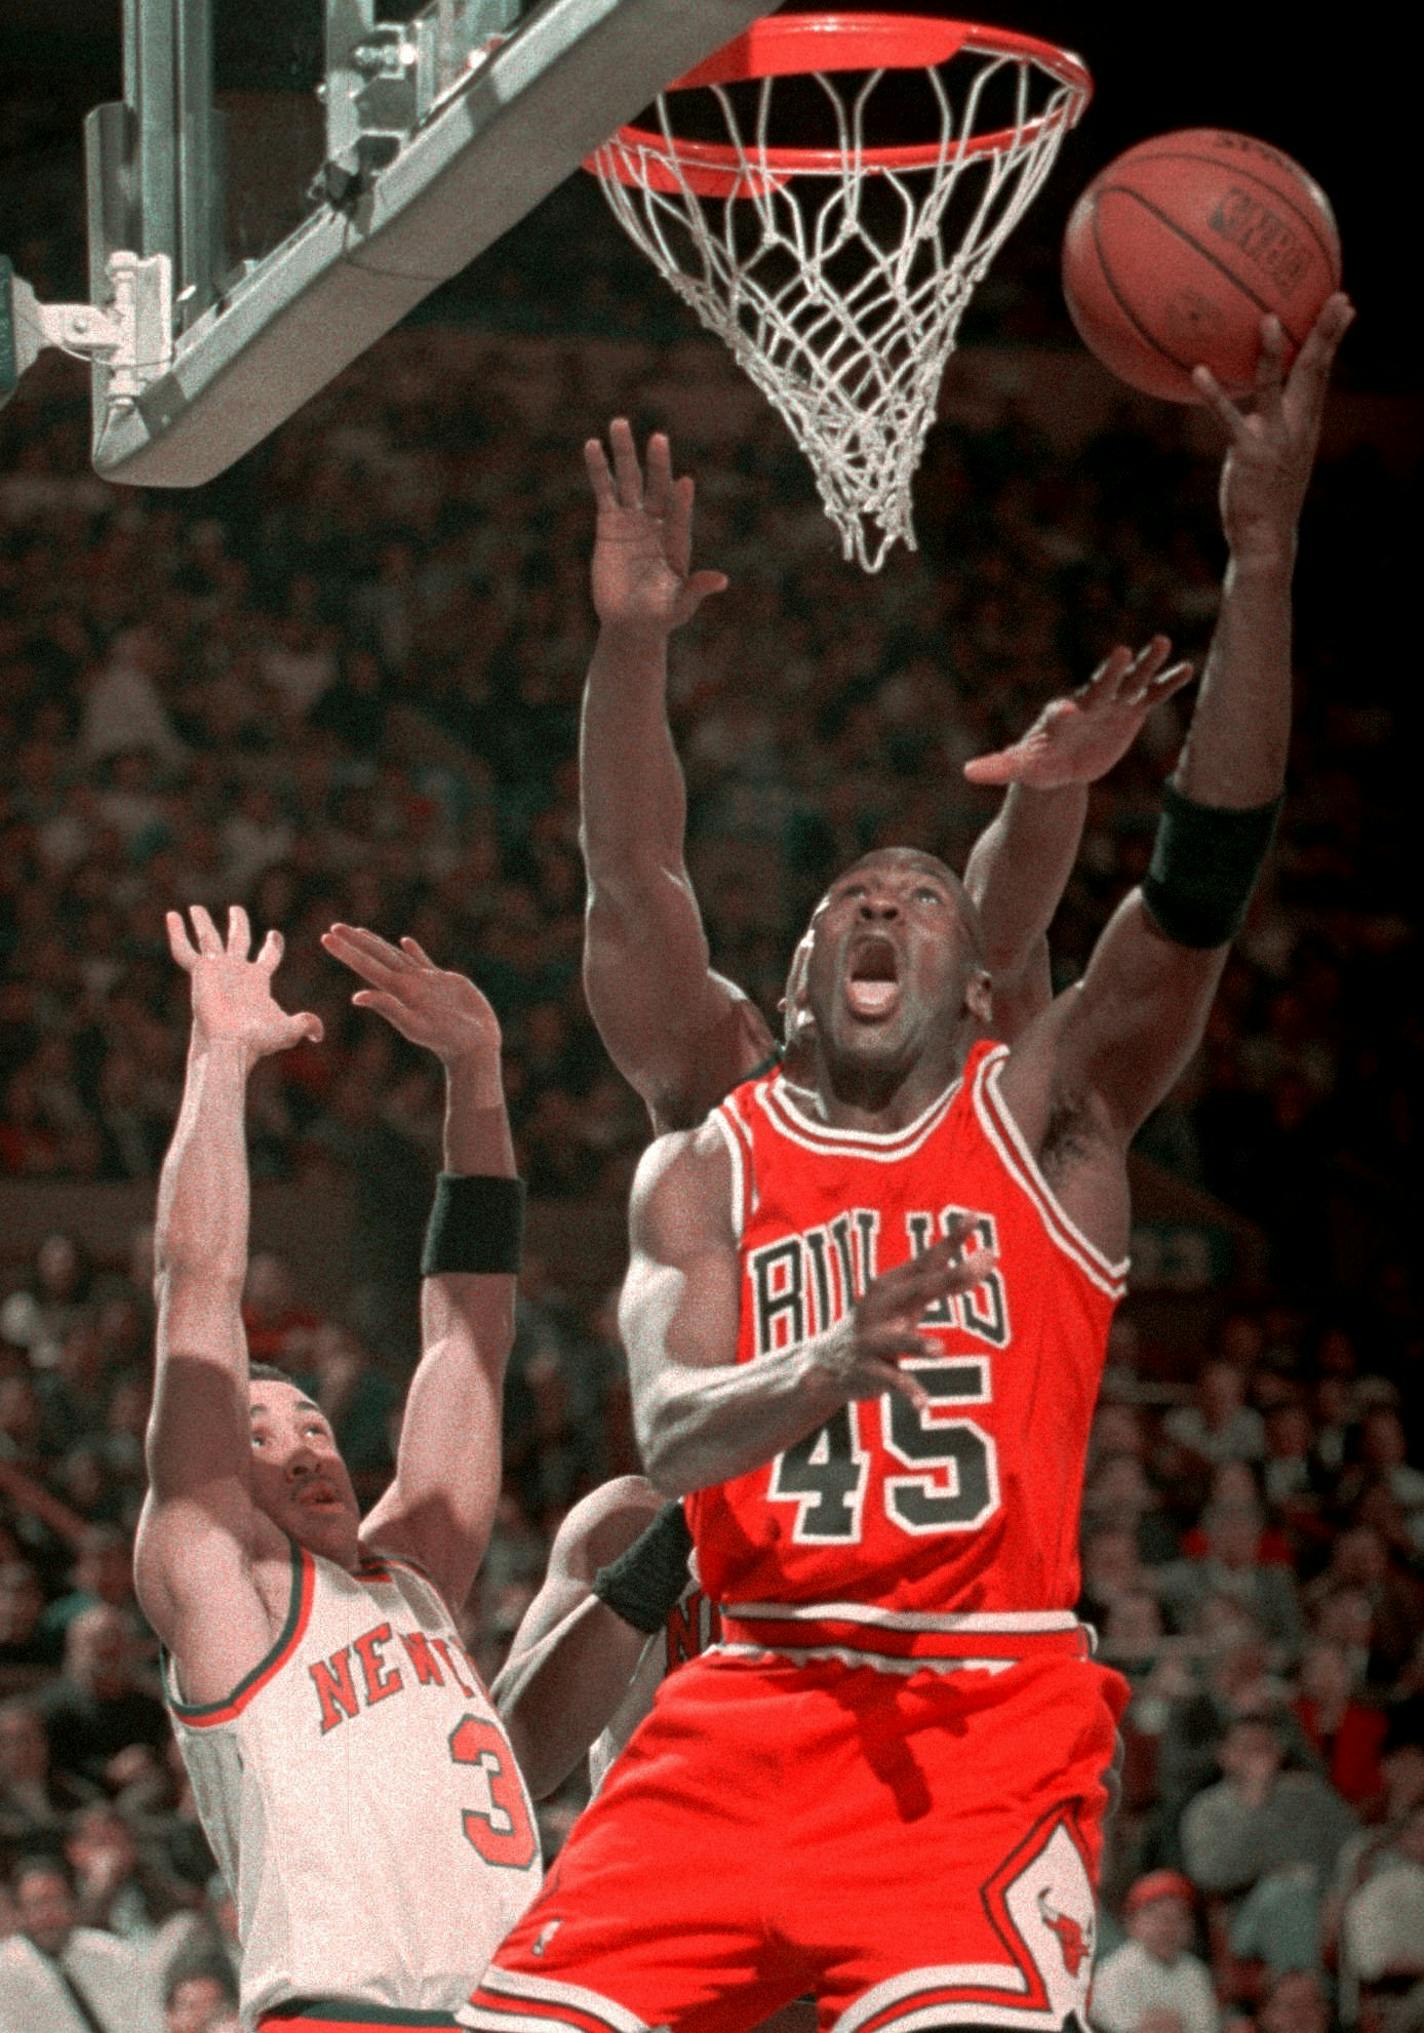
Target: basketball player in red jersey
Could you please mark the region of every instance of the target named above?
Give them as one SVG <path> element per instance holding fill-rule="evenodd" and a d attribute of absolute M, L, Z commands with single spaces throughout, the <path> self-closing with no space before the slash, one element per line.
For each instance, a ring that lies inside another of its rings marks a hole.
<path fill-rule="evenodd" d="M 613 464 L 596 440 L 585 451 L 599 516 L 591 583 L 601 628 L 584 695 L 581 736 L 581 836 L 589 882 L 584 981 L 604 1044 L 646 1104 L 655 1131 L 693 1126 L 740 1081 L 773 1061 L 772 1032 L 755 1004 L 711 968 L 700 912 L 684 860 L 685 792 L 665 709 L 668 639 L 725 580 L 716 572 L 689 573 L 694 482 L 674 479 L 668 437 L 654 433 L 641 468 L 627 420 L 616 419 L 609 430 Z M 557 1789 L 587 1750 L 595 1784 L 642 1715 L 663 1672 L 703 1649 L 716 1615 L 686 1570 L 683 1529 L 643 1478 L 624 1476 L 578 1503 L 559 1529 L 544 1584 L 523 1620 L 494 1691 L 535 1797 Z M 1046 933 L 1076 855 L 1090 785 L 1130 747 L 1149 712 L 1188 681 L 1190 666 L 1166 663 L 1168 644 L 1159 637 L 1138 655 L 1119 647 L 1074 698 L 1053 701 L 1014 754 L 1014 779 L 1000 814 L 975 847 L 966 880 L 979 905 L 994 976 L 996 1034 L 1008 1038 L 1050 999 Z M 598 1571 L 620 1559 L 629 1564 L 613 1579 L 600 1607 Z M 661 1529 L 629 1551 L 660 1515 Z"/>
<path fill-rule="evenodd" d="M 804 980 L 806 1071 L 744 1082 L 700 1129 L 659 1139 L 639 1168 L 623 1314 L 640 1439 L 656 1486 L 686 1493 L 703 1584 L 723 1609 L 723 1641 L 668 1679 L 532 1909 L 498 1952 L 460 2020 L 487 2033 L 517 2025 L 713 2033 L 744 2026 L 809 1987 L 839 2033 L 959 2026 L 1059 2028 L 1084 2013 L 1104 1786 L 1124 1683 L 1093 1664 L 1073 1611 L 1081 1470 L 1110 1318 L 1126 1272 L 1128 1142 L 1194 1050 L 1275 824 L 1290 737 L 1290 573 L 1333 358 L 1352 311 L 1334 296 L 1285 377 L 1279 325 L 1265 321 L 1254 405 L 1247 416 L 1199 368 L 1198 387 L 1229 433 L 1220 494 L 1229 559 L 1218 625 L 1146 878 L 1113 915 L 1080 982 L 1027 1027 L 1011 1052 L 989 1039 L 992 991 L 973 905 L 947 868 L 912 849 L 868 855 L 835 883 L 815 914 Z"/>

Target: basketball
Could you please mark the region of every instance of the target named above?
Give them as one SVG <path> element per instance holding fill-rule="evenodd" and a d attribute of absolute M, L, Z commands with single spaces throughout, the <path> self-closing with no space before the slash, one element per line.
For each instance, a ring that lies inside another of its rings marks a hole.
<path fill-rule="evenodd" d="M 1069 311 L 1084 342 L 1116 376 L 1147 394 L 1182 403 L 1200 400 L 1190 369 L 1205 363 L 1230 396 L 1249 393 L 1259 353 L 1260 319 L 1273 312 L 1283 324 L 1289 366 L 1328 296 L 1340 286 L 1340 241 L 1330 205 L 1319 185 L 1290 157 L 1254 138 L 1213 128 L 1172 132 L 1140 143 L 1117 158 L 1086 188 L 1070 216 L 1063 249 L 1063 282 Z"/>

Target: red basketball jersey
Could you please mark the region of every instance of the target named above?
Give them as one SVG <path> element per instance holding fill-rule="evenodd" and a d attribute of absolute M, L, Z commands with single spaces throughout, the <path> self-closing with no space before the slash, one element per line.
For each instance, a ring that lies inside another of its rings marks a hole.
<path fill-rule="evenodd" d="M 956 1214 L 971 1224 L 966 1250 L 993 1249 L 998 1267 L 978 1289 L 937 1303 L 922 1325 L 939 1352 L 909 1364 L 935 1402 L 923 1415 L 896 1392 L 853 1404 L 769 1464 L 687 1499 L 702 1585 L 730 1616 L 727 1635 L 790 1650 L 814 1614 L 820 1645 L 876 1627 L 875 1651 L 922 1652 L 927 1631 L 956 1632 L 971 1652 L 998 1653 L 988 1634 L 1020 1636 L 1014 1655 L 1062 1642 L 1079 1589 L 1077 1542 L 1083 1465 L 1111 1316 L 1122 1293 L 1126 1263 L 1110 1263 L 1064 1214 L 1002 1101 L 998 1084 L 1008 1050 L 987 1041 L 972 1048 L 961 1079 L 914 1123 L 888 1134 L 829 1128 L 798 1111 L 779 1073 L 742 1084 L 713 1113 L 730 1151 L 743 1272 L 737 1361 L 770 1358 L 834 1323 L 873 1278 L 933 1243 Z"/>

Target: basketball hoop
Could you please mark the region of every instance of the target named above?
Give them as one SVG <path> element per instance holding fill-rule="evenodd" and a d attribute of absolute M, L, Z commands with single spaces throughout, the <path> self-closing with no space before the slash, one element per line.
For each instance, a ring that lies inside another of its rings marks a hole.
<path fill-rule="evenodd" d="M 623 127 L 587 161 L 628 234 L 782 414 L 812 467 L 826 511 L 841 533 L 843 554 L 875 572 L 896 540 L 914 549 L 910 491 L 962 310 L 998 248 L 1029 204 L 1091 95 L 1091 79 L 1078 58 L 1027 35 L 927 17 L 867 14 L 763 18 L 657 98 L 657 128 Z M 797 122 L 817 129 L 812 146 L 771 139 Z M 938 131 L 919 141 L 899 138 L 910 114 Z"/>

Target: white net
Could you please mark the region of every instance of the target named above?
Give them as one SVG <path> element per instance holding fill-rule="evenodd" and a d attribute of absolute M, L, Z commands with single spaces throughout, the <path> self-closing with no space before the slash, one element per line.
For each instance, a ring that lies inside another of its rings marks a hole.
<path fill-rule="evenodd" d="M 1089 84 L 1071 59 L 1054 70 L 1039 56 L 974 45 L 972 30 L 949 61 L 914 71 L 917 110 L 938 109 L 938 142 L 891 146 L 866 137 L 903 131 L 908 96 L 905 69 L 813 72 L 834 130 L 825 149 L 789 149 L 773 141 L 779 101 L 799 89 L 803 129 L 806 76 L 668 91 L 656 102 L 660 131 L 623 129 L 590 160 L 623 227 L 783 416 L 810 463 L 827 513 L 841 534 L 843 554 L 876 572 L 897 540 L 914 549 L 911 488 L 964 304 L 1051 168 L 1059 143 L 1086 103 Z M 689 138 L 700 117 L 716 107 L 716 141 Z"/>

